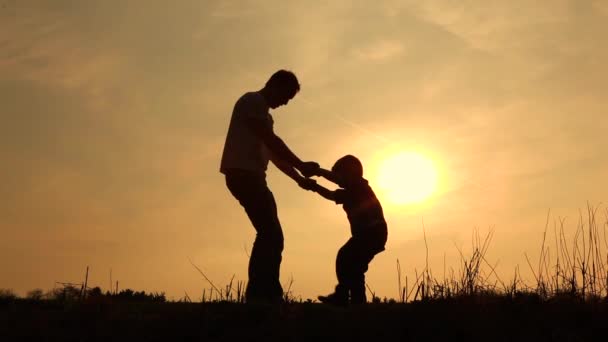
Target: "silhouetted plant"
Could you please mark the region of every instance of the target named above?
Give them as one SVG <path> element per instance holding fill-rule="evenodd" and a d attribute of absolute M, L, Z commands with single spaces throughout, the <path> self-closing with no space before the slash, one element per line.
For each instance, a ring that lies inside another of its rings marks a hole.
<path fill-rule="evenodd" d="M 106 296 L 110 296 L 110 292 L 106 292 L 105 296 L 100 287 L 93 287 L 95 288 L 88 289 L 87 292 L 87 297 L 91 298 L 96 298 Z"/>
<path fill-rule="evenodd" d="M 55 288 L 51 290 L 46 294 L 47 298 L 51 300 L 55 300 L 61 302 L 74 302 L 79 300 L 81 296 L 81 289 L 76 287 L 72 285 L 66 285 L 66 286 Z"/>
<path fill-rule="evenodd" d="M 12 289 L 0 289 L 0 304 L 3 304 L 12 302 L 16 299 L 18 298 L 18 297 Z"/>
<path fill-rule="evenodd" d="M 36 289 L 34 289 L 27 292 L 26 297 L 28 299 L 38 301 L 42 300 L 45 298 L 45 294 L 43 290 L 38 288 Z"/>
<path fill-rule="evenodd" d="M 559 218 L 553 226 L 555 248 L 552 256 L 548 241 L 550 216 L 548 213 L 541 246 L 541 250 L 537 267 L 533 266 L 527 255 L 525 256 L 535 281 L 531 284 L 524 282 L 519 274 L 519 267 L 515 268 L 513 279 L 505 283 L 498 275 L 495 266 L 489 263 L 485 256 L 493 236 L 492 230 L 482 239 L 476 229 L 473 235 L 473 249 L 471 254 L 467 255 L 459 248 L 461 268 L 457 273 L 452 268 L 442 281 L 435 278 L 428 266 L 428 247 L 424 236 L 427 256 L 427 262 L 421 273 L 415 270 L 415 281 L 411 290 L 405 276 L 405 286 L 402 285 L 401 266 L 397 259 L 397 271 L 399 294 L 399 301 L 403 303 L 412 300 L 446 299 L 454 297 L 485 297 L 489 298 L 501 296 L 513 299 L 534 298 L 541 300 L 572 298 L 583 300 L 597 300 L 603 298 L 608 300 L 608 241 L 607 237 L 608 219 L 608 207 L 603 221 L 598 220 L 598 207 L 587 206 L 586 214 L 580 213 L 571 248 L 566 240 L 564 227 L 565 219 Z"/>
<path fill-rule="evenodd" d="M 156 293 L 158 292 L 151 293 L 147 293 L 144 291 L 134 291 L 130 289 L 125 289 L 114 295 L 110 296 L 115 299 L 120 301 L 133 302 L 154 302 L 161 303 L 166 302 L 165 292 Z"/>

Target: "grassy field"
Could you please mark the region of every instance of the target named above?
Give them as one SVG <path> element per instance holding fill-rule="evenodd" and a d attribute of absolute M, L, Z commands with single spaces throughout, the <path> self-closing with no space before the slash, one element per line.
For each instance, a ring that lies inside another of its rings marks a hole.
<path fill-rule="evenodd" d="M 582 214 L 571 241 L 567 241 L 562 219 L 551 225 L 548 217 L 540 247 L 539 260 L 526 260 L 534 278 L 531 282 L 522 280 L 517 268 L 511 280 L 501 279 L 485 256 L 492 239 L 491 231 L 484 237 L 474 232 L 473 247 L 470 253 L 461 252 L 460 267 L 437 279 L 427 266 L 415 275 L 414 279 L 403 278 L 397 260 L 398 298 L 380 300 L 370 291 L 371 304 L 341 308 L 296 299 L 290 291 L 290 283 L 285 286 L 285 303 L 278 305 L 251 305 L 243 303 L 244 282 L 231 282 L 225 286 L 216 286 L 197 266 L 193 264 L 210 286 L 202 295 L 200 302 L 194 303 L 187 295 L 178 301 L 167 301 L 164 294 L 139 292 L 128 289 L 104 293 L 98 288 L 88 288 L 86 278 L 82 284 L 68 284 L 48 292 L 33 290 L 23 299 L 8 290 L 0 290 L 0 341 L 43 340 L 75 341 L 160 340 L 252 341 L 312 341 L 316 339 L 412 341 L 442 340 L 469 341 L 608 341 L 608 209 L 600 221 L 597 208 L 589 206 L 586 213 Z"/>
<path fill-rule="evenodd" d="M 314 303 L 291 303 L 274 306 L 253 305 L 225 302 L 203 303 L 167 302 L 98 302 L 64 303 L 46 300 L 38 301 L 20 299 L 2 303 L 0 309 L 0 336 L 2 341 L 33 340 L 90 341 L 139 340 L 153 341 L 172 340 L 241 341 L 312 341 L 319 338 L 328 338 L 340 340 L 387 340 L 416 341 L 446 339 L 474 341 L 606 341 L 608 337 L 608 304 L 607 300 L 584 301 L 566 297 L 544 301 L 533 295 L 523 295 L 512 298 L 487 296 L 418 301 L 410 303 L 384 303 L 346 308 L 340 308 Z"/>

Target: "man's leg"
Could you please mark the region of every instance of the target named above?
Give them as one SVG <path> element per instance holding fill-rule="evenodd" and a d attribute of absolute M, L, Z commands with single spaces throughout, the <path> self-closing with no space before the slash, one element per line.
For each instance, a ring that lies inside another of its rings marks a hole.
<path fill-rule="evenodd" d="M 251 205 L 245 208 L 257 232 L 251 253 L 248 271 L 249 275 L 249 280 L 252 284 L 252 297 L 261 297 L 268 300 L 277 301 L 281 299 L 283 292 L 279 279 L 284 243 L 282 230 L 277 215 L 276 203 L 272 194 L 268 189 L 266 194 L 257 200 L 255 205 Z"/>
<path fill-rule="evenodd" d="M 279 275 L 283 242 L 283 232 L 278 218 L 276 204 L 273 194 L 267 187 L 264 179 L 260 177 L 236 178 L 227 177 L 227 185 L 231 192 L 239 201 L 244 208 L 257 233 L 251 253 L 248 270 L 249 278 L 246 293 L 246 299 L 260 299 L 266 301 L 275 301 L 280 300 L 282 293 L 282 288 L 279 281 Z"/>

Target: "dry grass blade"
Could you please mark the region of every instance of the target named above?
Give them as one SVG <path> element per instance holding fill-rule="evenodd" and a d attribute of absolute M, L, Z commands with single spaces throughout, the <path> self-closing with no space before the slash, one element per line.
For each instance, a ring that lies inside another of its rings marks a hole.
<path fill-rule="evenodd" d="M 221 293 L 221 292 L 213 283 L 204 273 L 201 269 L 194 264 L 190 258 L 187 260 L 189 260 L 191 264 L 204 278 L 212 287 L 216 292 Z"/>

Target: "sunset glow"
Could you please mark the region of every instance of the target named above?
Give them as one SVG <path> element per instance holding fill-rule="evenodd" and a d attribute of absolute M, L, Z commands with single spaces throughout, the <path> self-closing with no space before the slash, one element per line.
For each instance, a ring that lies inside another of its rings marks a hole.
<path fill-rule="evenodd" d="M 431 196 L 436 189 L 437 185 L 437 171 L 431 160 L 420 154 L 413 152 L 400 152 L 389 157 L 382 161 L 379 167 L 377 177 L 377 183 L 382 196 L 386 198 L 392 205 L 403 205 L 421 202 Z"/>
<path fill-rule="evenodd" d="M 596 222 L 607 222 L 608 156 L 608 89 L 608 44 L 602 43 L 608 30 L 608 1 L 412 1 L 281 1 L 277 0 L 85 1 L 0 0 L 0 162 L 0 290 L 9 289 L 24 297 L 33 289 L 51 290 L 64 283 L 100 286 L 104 293 L 115 288 L 167 293 L 167 298 L 199 300 L 211 286 L 191 264 L 195 263 L 218 288 L 248 281 L 251 251 L 258 233 L 246 211 L 228 187 L 220 166 L 235 103 L 246 93 L 259 91 L 279 68 L 294 71 L 302 89 L 287 104 L 270 110 L 273 131 L 301 161 L 316 162 L 328 170 L 342 155 L 355 155 L 363 164 L 363 175 L 381 203 L 389 232 L 385 250 L 372 260 L 364 279 L 378 298 L 398 298 L 396 259 L 411 288 L 423 267 L 441 277 L 441 270 L 460 269 L 462 256 L 474 251 L 472 233 L 493 229 L 495 236 L 488 250 L 488 265 L 501 261 L 487 284 L 498 274 L 507 285 L 520 265 L 522 283 L 537 281 L 528 263 L 537 264 L 539 256 L 555 261 L 561 246 L 540 255 L 545 227 L 563 219 L 565 240 L 578 235 L 580 214 L 590 205 L 602 204 Z M 336 254 L 351 235 L 349 218 L 342 207 L 312 191 L 307 191 L 270 161 L 264 180 L 275 201 L 284 240 L 279 282 L 296 298 L 314 299 L 336 289 Z M 321 177 L 313 178 L 332 191 L 341 187 Z"/>

